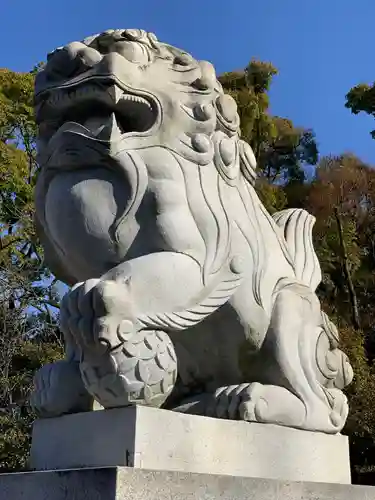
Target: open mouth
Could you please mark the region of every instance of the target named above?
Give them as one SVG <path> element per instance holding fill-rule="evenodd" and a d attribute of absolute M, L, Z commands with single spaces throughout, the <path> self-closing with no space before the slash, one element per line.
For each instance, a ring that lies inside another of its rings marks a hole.
<path fill-rule="evenodd" d="M 36 101 L 36 119 L 39 126 L 39 135 L 43 140 L 48 142 L 62 126 L 68 122 L 76 124 L 88 132 L 90 136 L 109 141 L 108 130 L 108 123 L 115 123 L 119 134 L 140 133 L 147 133 L 156 123 L 158 114 L 156 102 L 150 97 L 139 93 L 123 91 L 113 82 L 106 83 L 100 82 L 87 82 L 78 86 L 62 89 L 57 89 L 45 95 L 40 96 Z"/>

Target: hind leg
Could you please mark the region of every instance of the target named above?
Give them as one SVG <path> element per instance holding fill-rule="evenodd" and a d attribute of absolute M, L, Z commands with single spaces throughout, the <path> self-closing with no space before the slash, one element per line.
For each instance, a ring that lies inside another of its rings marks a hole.
<path fill-rule="evenodd" d="M 257 356 L 252 359 L 254 364 L 249 371 L 252 375 L 249 383 L 221 387 L 212 395 L 205 394 L 187 402 L 175 410 L 221 418 L 237 419 L 265 423 L 270 423 L 314 431 L 337 433 L 343 428 L 348 414 L 347 400 L 340 388 L 351 382 L 352 370 L 346 357 L 337 347 L 337 335 L 331 330 L 325 315 L 321 312 L 318 300 L 311 290 L 300 284 L 285 282 L 276 292 L 270 325 L 263 344 Z"/>
<path fill-rule="evenodd" d="M 265 373 L 263 380 L 265 384 L 252 386 L 249 392 L 248 400 L 241 406 L 248 419 L 258 421 L 281 424 L 308 430 L 335 433 L 339 432 L 344 425 L 348 414 L 348 407 L 346 397 L 340 389 L 340 381 L 345 379 L 345 385 L 350 382 L 352 374 L 348 361 L 337 347 L 337 339 L 333 338 L 330 326 L 322 312 L 316 295 L 306 286 L 286 281 L 280 284 L 275 294 L 275 300 L 269 329 L 259 358 L 264 361 L 263 369 Z"/>

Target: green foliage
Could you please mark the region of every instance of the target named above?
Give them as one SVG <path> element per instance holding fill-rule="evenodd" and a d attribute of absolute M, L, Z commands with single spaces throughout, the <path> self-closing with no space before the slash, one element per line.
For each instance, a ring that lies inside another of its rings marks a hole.
<path fill-rule="evenodd" d="M 374 472 L 375 460 L 375 443 L 374 439 L 375 427 L 375 412 L 373 406 L 373 396 L 375 392 L 375 379 L 373 368 L 369 365 L 364 344 L 364 331 L 356 331 L 342 323 L 338 318 L 334 318 L 340 329 L 341 345 L 351 361 L 355 375 L 352 383 L 346 390 L 350 406 L 350 413 L 343 433 L 349 436 L 352 471 L 352 478 L 354 482 L 364 484 L 369 483 L 368 472 Z M 372 482 L 370 478 L 370 484 L 374 484 L 372 479 Z"/>
<path fill-rule="evenodd" d="M 0 472 L 2 473 L 25 470 L 27 467 L 28 451 L 30 447 L 30 437 L 33 418 L 32 414 L 21 415 L 17 415 L 18 411 L 11 415 L 0 415 Z"/>
<path fill-rule="evenodd" d="M 62 347 L 56 336 L 56 324 L 45 321 L 35 332 L 34 323 L 21 308 L 10 309 L 4 300 L 0 305 L 0 472 L 6 472 L 25 469 L 29 451 L 31 426 L 34 416 L 29 406 L 28 401 L 32 385 L 33 373 L 43 365 L 62 357 Z"/>
<path fill-rule="evenodd" d="M 276 132 L 271 116 L 268 115 L 269 102 L 269 98 L 267 93 L 271 85 L 273 76 L 277 74 L 277 70 L 269 63 L 252 60 L 246 69 L 240 72 L 228 73 L 222 75 L 219 79 L 225 90 L 236 100 L 241 123 L 241 130 L 243 139 L 250 143 L 257 158 L 261 150 L 262 144 L 269 142 L 271 138 L 275 136 Z"/>
<path fill-rule="evenodd" d="M 351 110 L 353 114 L 359 114 L 360 112 L 364 112 L 372 116 L 375 116 L 375 85 L 362 84 L 353 87 L 347 94 L 345 106 Z M 375 138 L 375 129 L 371 133 L 372 137 Z"/>
<path fill-rule="evenodd" d="M 373 249 L 375 222 L 375 170 L 354 156 L 346 154 L 339 156 L 322 158 L 316 171 L 315 178 L 307 185 L 304 206 L 316 216 L 317 220 L 314 233 L 316 250 L 321 263 L 323 274 L 323 282 L 319 289 L 319 294 L 325 309 L 339 326 L 342 348 L 349 355 L 355 374 L 354 382 L 347 389 L 350 408 L 350 412 L 345 432 L 350 438 L 353 479 L 355 482 L 375 484 L 375 412 L 372 401 L 375 390 L 375 380 L 373 362 L 375 355 L 375 346 L 372 339 L 375 323 L 375 316 L 369 304 L 373 303 L 375 296 L 375 253 Z M 347 263 L 357 300 L 362 329 L 353 329 L 351 313 L 352 306 L 349 295 L 348 284 L 343 268 L 337 223 L 334 215 L 336 209 L 340 214 L 347 257 Z"/>
<path fill-rule="evenodd" d="M 37 172 L 35 149 L 36 127 L 33 116 L 33 73 L 15 73 L 8 70 L 0 70 L 0 472 L 25 469 L 30 441 L 30 428 L 34 417 L 29 407 L 28 401 L 34 372 L 44 364 L 62 356 L 62 348 L 57 329 L 56 313 L 52 306 L 56 305 L 56 291 L 53 278 L 43 264 L 43 253 L 36 236 L 33 223 L 33 193 Z"/>
<path fill-rule="evenodd" d="M 8 70 L 0 70 L 0 285 L 12 292 L 10 297 L 23 305 L 33 306 L 44 314 L 49 314 L 47 304 L 56 304 L 55 288 L 51 284 L 51 276 L 49 270 L 43 265 L 43 253 L 35 233 L 33 222 L 34 205 L 33 200 L 33 192 L 37 174 L 37 168 L 35 147 L 36 129 L 33 108 L 33 73 L 15 73 Z"/>
<path fill-rule="evenodd" d="M 277 69 L 270 63 L 252 60 L 246 69 L 241 72 L 225 73 L 219 79 L 225 90 L 236 100 L 241 121 L 241 135 L 252 147 L 258 162 L 259 173 L 266 178 L 268 182 L 272 183 L 281 179 L 285 182 L 302 184 L 305 178 L 304 167 L 308 165 L 315 165 L 318 160 L 318 151 L 314 133 L 312 130 L 295 127 L 291 121 L 285 118 L 269 115 L 269 92 L 273 78 L 277 73 Z"/>
<path fill-rule="evenodd" d="M 318 150 L 313 130 L 296 127 L 289 119 L 270 115 L 268 91 L 277 72 L 271 64 L 252 61 L 246 70 L 224 74 L 220 79 L 223 86 L 236 99 L 242 126 L 242 137 L 252 145 L 257 158 L 259 175 L 256 186 L 259 197 L 271 213 L 287 207 L 299 207 L 308 209 L 317 218 L 314 233 L 315 247 L 322 266 L 323 280 L 318 292 L 326 311 L 333 316 L 341 331 L 342 347 L 347 353 L 353 365 L 356 377 L 347 392 L 351 411 L 345 431 L 350 437 L 353 474 L 356 482 L 368 482 L 366 471 L 375 469 L 375 411 L 371 402 L 375 391 L 375 378 L 372 363 L 375 358 L 375 343 L 373 334 L 375 326 L 375 314 L 369 306 L 375 299 L 375 171 L 351 154 L 322 158 L 317 166 L 314 178 L 308 181 L 305 174 L 307 166 L 318 164 Z M 375 87 L 359 86 L 349 93 L 347 105 L 356 113 L 364 111 L 375 116 Z M 357 300 L 362 330 L 353 328 L 351 310 L 353 306 L 349 288 L 351 283 Z M 342 241 L 339 235 L 337 216 L 340 220 L 342 228 Z"/>
<path fill-rule="evenodd" d="M 282 175 L 284 182 L 302 184 L 305 179 L 304 165 L 315 165 L 318 160 L 318 151 L 314 133 L 313 131 L 294 126 L 290 120 L 274 116 L 272 119 L 274 133 L 267 147 L 262 148 L 258 161 L 261 170 L 269 181 L 274 182 Z"/>
<path fill-rule="evenodd" d="M 262 202 L 267 210 L 272 214 L 285 208 L 287 204 L 287 198 L 284 190 L 281 186 L 277 186 L 264 181 L 264 179 L 259 179 L 256 183 L 256 190 L 259 197 Z"/>

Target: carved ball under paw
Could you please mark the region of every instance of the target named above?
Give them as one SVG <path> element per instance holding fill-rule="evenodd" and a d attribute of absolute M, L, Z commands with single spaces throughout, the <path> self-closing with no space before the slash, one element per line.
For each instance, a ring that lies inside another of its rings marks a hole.
<path fill-rule="evenodd" d="M 137 321 L 129 291 L 129 284 L 125 282 L 90 280 L 76 285 L 64 301 L 64 308 L 62 316 L 62 323 L 81 351 L 80 369 L 84 384 L 90 394 L 105 408 L 127 406 L 135 403 L 158 407 L 162 405 L 173 389 L 177 376 L 177 361 L 173 345 L 167 334 L 162 331 L 142 329 Z"/>
<path fill-rule="evenodd" d="M 86 390 L 82 380 L 78 363 L 62 360 L 54 363 L 43 366 L 36 374 L 34 378 L 34 390 L 30 399 L 31 406 L 40 417 L 54 417 L 69 413 L 91 411 L 93 403 L 93 398 Z"/>
<path fill-rule="evenodd" d="M 81 371 L 83 380 L 87 389 L 102 406 L 106 408 L 125 406 L 133 404 L 140 404 L 157 407 L 161 406 L 172 391 L 177 377 L 177 360 L 172 342 L 165 332 L 152 330 L 135 331 L 130 329 L 130 322 L 118 326 L 118 336 L 122 343 L 114 349 L 108 351 L 96 364 L 91 360 L 86 362 L 84 356 L 81 362 Z"/>

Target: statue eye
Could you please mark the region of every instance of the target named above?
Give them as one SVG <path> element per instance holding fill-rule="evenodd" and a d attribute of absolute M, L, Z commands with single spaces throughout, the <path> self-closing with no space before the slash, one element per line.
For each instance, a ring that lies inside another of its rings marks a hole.
<path fill-rule="evenodd" d="M 186 53 L 183 53 L 176 56 L 175 57 L 173 61 L 174 65 L 183 66 L 188 67 L 186 66 L 190 66 L 193 62 L 193 57 Z"/>
<path fill-rule="evenodd" d="M 112 50 L 117 52 L 129 61 L 133 63 L 142 64 L 147 64 L 149 61 L 149 56 L 146 47 L 139 43 L 132 42 L 123 40 L 125 41 L 120 41 L 113 43 Z"/>
<path fill-rule="evenodd" d="M 122 32 L 122 36 L 127 39 L 130 40 L 134 41 L 138 41 L 140 40 L 144 37 L 145 33 L 143 30 L 135 29 L 127 29 Z"/>

